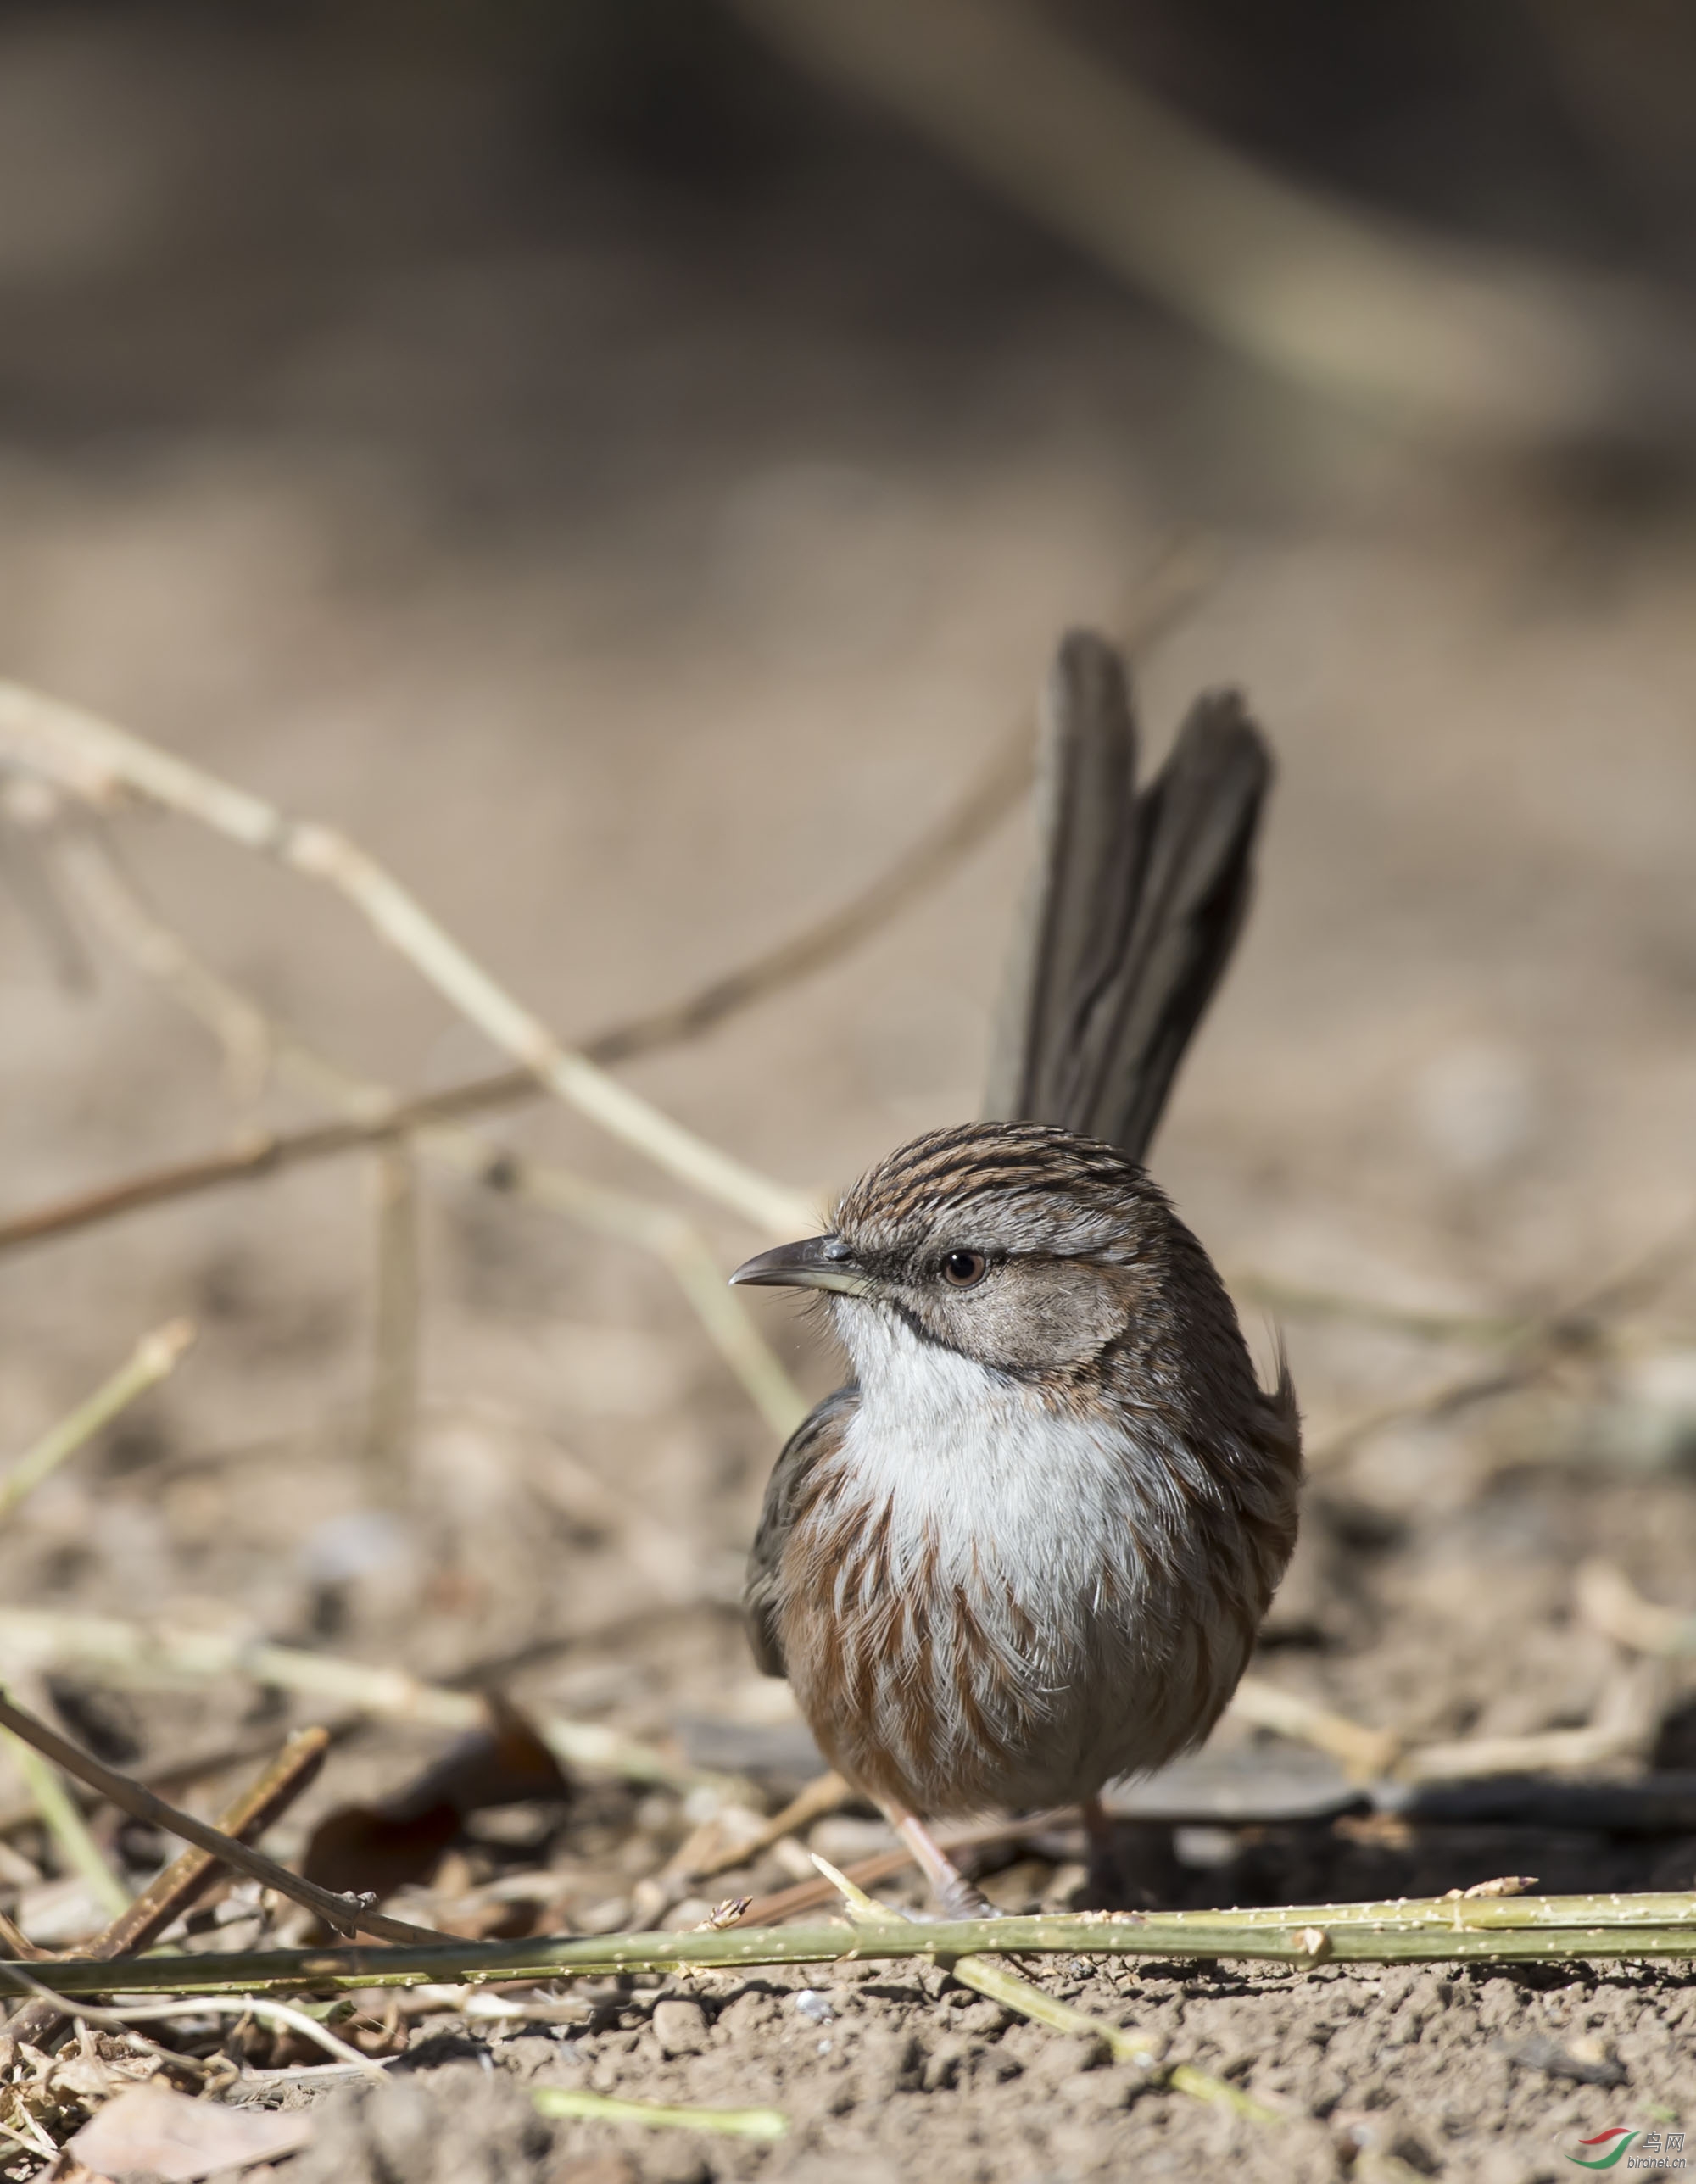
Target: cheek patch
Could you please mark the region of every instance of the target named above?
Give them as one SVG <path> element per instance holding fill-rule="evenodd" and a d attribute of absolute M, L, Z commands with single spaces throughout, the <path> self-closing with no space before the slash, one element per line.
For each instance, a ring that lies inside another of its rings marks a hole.
<path fill-rule="evenodd" d="M 985 1363 L 1021 1368 L 1058 1367 L 1087 1362 L 1124 1331 L 1125 1307 L 1110 1279 L 1100 1268 L 1063 1261 L 1014 1261 L 995 1272 L 979 1290 L 934 1299 L 931 1313 L 944 1340 Z"/>

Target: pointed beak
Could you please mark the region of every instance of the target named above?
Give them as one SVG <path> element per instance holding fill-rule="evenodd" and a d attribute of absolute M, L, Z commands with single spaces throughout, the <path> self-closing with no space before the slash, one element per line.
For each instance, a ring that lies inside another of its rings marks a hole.
<path fill-rule="evenodd" d="M 729 1278 L 732 1284 L 791 1286 L 836 1291 L 854 1295 L 867 1295 L 873 1285 L 838 1237 L 827 1234 L 771 1249 L 749 1260 Z"/>

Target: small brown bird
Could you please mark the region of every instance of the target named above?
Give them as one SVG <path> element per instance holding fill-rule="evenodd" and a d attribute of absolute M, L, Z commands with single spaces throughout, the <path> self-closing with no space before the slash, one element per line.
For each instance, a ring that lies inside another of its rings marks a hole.
<path fill-rule="evenodd" d="M 958 1813 L 1082 1802 L 1098 1848 L 1109 1840 L 1099 1793 L 1110 1780 L 1158 1767 L 1204 1739 L 1234 1691 L 1295 1540 L 1301 1462 L 1298 1414 L 1286 1368 L 1270 1394 L 1259 1388 L 1230 1298 L 1205 1251 L 1140 1164 L 1183 1051 L 1224 968 L 1247 905 L 1254 836 L 1271 769 L 1264 743 L 1233 693 L 1202 698 L 1153 783 L 1137 793 L 1135 736 L 1123 664 L 1102 639 L 1076 633 L 1064 640 L 1047 688 L 1040 811 L 1043 852 L 1004 1011 L 990 1107 L 997 1119 L 931 1133 L 887 1156 L 845 1195 L 828 1233 L 750 1259 L 733 1279 L 823 1291 L 855 1375 L 804 1421 L 775 1463 L 750 1563 L 745 1610 L 759 1667 L 789 1679 L 822 1752 L 887 1813 L 952 1916 L 985 1908 L 924 1823 Z"/>

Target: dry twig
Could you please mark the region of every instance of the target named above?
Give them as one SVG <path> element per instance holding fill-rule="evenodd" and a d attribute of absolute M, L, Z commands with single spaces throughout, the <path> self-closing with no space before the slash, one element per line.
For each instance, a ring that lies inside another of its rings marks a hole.
<path fill-rule="evenodd" d="M 816 922 L 678 1001 L 617 1022 L 580 1041 L 578 1053 L 602 1070 L 696 1037 L 838 961 L 938 886 L 1017 807 L 1032 776 L 1034 749 L 1029 722 L 1023 719 L 1001 742 L 957 801 L 858 894 Z M 527 1102 L 546 1089 L 533 1069 L 502 1071 L 404 1101 L 387 1099 L 360 1117 L 286 1134 L 265 1134 L 217 1154 L 162 1167 L 0 1223 L 0 1251 L 40 1241 L 170 1200 Z M 1211 557 L 1193 542 L 1180 539 L 1163 553 L 1141 582 L 1122 638 L 1132 653 L 1149 644 L 1191 604 L 1212 577 Z M 267 1055 L 276 1030 L 259 1013 L 229 1007 L 228 988 L 198 996 L 213 1013 L 226 1046 Z M 105 874 L 81 862 L 75 843 L 62 847 L 108 926 L 134 927 L 134 885 L 114 897 Z M 204 967 L 182 961 L 166 928 L 148 967 L 193 1002 Z"/>
<path fill-rule="evenodd" d="M 488 1145 L 471 1132 L 434 1128 L 420 1133 L 419 1142 L 426 1155 L 499 1192 L 521 1197 L 572 1218 L 616 1241 L 635 1245 L 658 1257 L 676 1279 L 711 1339 L 767 1423 L 785 1437 L 806 1413 L 808 1405 L 731 1289 L 699 1229 L 678 1210 L 609 1189 L 555 1164 L 535 1162 Z"/>
<path fill-rule="evenodd" d="M 343 2042 L 308 2013 L 274 1998 L 254 1996 L 204 1996 L 120 2007 L 96 2007 L 62 1995 L 20 1965 L 0 1964 L 0 1980 L 7 1981 L 32 1997 L 36 2004 L 61 2020 L 74 2019 L 119 2031 L 136 2025 L 205 2014 L 254 2015 L 277 2023 L 324 2048 L 341 2062 L 380 2081 L 386 2074 L 382 2064 Z"/>
<path fill-rule="evenodd" d="M 752 1837 L 722 1847 L 698 1861 L 675 1861 L 665 1877 L 679 1885 L 706 1880 L 751 1862 L 778 1842 L 835 1810 L 856 1794 L 844 1778 L 832 1769 L 812 1780 Z"/>
<path fill-rule="evenodd" d="M 768 1422 L 786 1435 L 805 1412 L 806 1404 L 724 1276 L 695 1226 L 679 1212 L 589 1181 L 559 1167 L 531 1162 L 491 1145 L 472 1131 L 440 1123 L 404 1137 L 388 1132 L 377 1139 L 388 1178 L 379 1238 L 377 1383 L 367 1421 L 367 1453 L 404 1435 L 416 1398 L 416 1215 L 410 1204 L 411 1146 L 497 1193 L 525 1197 L 615 1240 L 650 1251 L 671 1271 L 722 1356 Z M 355 1131 L 392 1122 L 400 1110 L 392 1093 L 319 1054 L 204 963 L 158 916 L 103 835 L 89 827 L 67 844 L 68 871 L 109 938 L 144 970 L 170 965 L 170 989 L 215 1030 L 234 1019 L 262 1030 L 266 1052 L 311 1093 L 343 1109 Z M 399 1483 L 391 1446 L 381 1498 L 390 1499 Z"/>
<path fill-rule="evenodd" d="M 1629 1758 L 1642 1759 L 1654 1737 L 1661 1710 L 1664 1684 L 1656 1663 L 1628 1663 L 1605 1685 L 1590 1722 L 1578 1728 L 1547 1730 L 1521 1736 L 1482 1736 L 1430 1743 L 1407 1751 L 1393 1771 L 1399 1779 L 1416 1782 L 1456 1782 L 1492 1776 L 1586 1769 Z"/>
<path fill-rule="evenodd" d="M 412 1149 L 404 1140 L 384 1145 L 372 1162 L 377 1206 L 373 1348 L 369 1406 L 362 1450 L 368 1500 L 378 1506 L 398 1507 L 405 1502 L 416 1413 L 421 1296 L 418 1181 Z"/>
<path fill-rule="evenodd" d="M 130 1906 L 131 1895 L 89 1829 L 82 1814 L 58 1770 L 25 1738 L 0 1728 L 0 1741 L 22 1776 L 32 1808 L 49 1835 L 67 1871 L 80 1876 L 94 1903 L 110 1917 L 121 1916 Z"/>
<path fill-rule="evenodd" d="M 164 1685 L 237 1675 L 277 1690 L 294 1691 L 365 1713 L 455 1732 L 485 1726 L 487 1709 L 475 1694 L 422 1681 L 404 1671 L 252 1640 L 235 1633 L 145 1626 L 121 1620 L 58 1611 L 0 1608 L 0 1658 L 31 1663 L 75 1659 L 124 1685 Z M 533 1717 L 538 1733 L 561 1764 L 683 1790 L 726 1786 L 726 1776 L 670 1759 L 665 1753 L 605 1726 L 544 1713 Z"/>
<path fill-rule="evenodd" d="M 1598 1558 L 1582 1563 L 1575 1580 L 1576 1601 L 1579 1614 L 1590 1626 L 1626 1648 L 1652 1657 L 1674 1658 L 1696 1652 L 1696 1616 L 1663 1607 L 1645 1599 L 1618 1568 Z"/>
<path fill-rule="evenodd" d="M 167 1377 L 193 1340 L 195 1330 L 189 1321 L 179 1318 L 142 1339 L 129 1360 L 86 1401 L 53 1427 L 0 1479 L 0 1522 L 3 1521 L 61 1462 L 83 1446 L 140 1396 Z"/>
<path fill-rule="evenodd" d="M 560 1098 L 690 1187 L 727 1206 L 758 1227 L 788 1235 L 811 1221 L 812 1203 L 706 1142 L 558 1040 L 538 1017 L 509 994 L 377 860 L 334 828 L 292 818 L 272 805 L 119 727 L 20 685 L 0 682 L 0 733 L 26 765 L 98 809 L 126 792 L 163 805 L 337 891 L 455 1008 Z"/>
<path fill-rule="evenodd" d="M 1623 283 L 1587 280 L 1376 219 L 1264 168 L 1093 55 L 1050 14 L 1019 0 L 737 0 L 738 13 L 810 70 L 886 109 L 1020 209 L 1264 367 L 1342 400 L 1467 438 L 1515 441 L 1609 431 L 1689 435 L 1692 339 L 1683 316 Z"/>
<path fill-rule="evenodd" d="M 1595 1354 L 1605 1347 L 1610 1322 L 1660 1287 L 1696 1250 L 1696 1220 L 1688 1217 L 1604 1284 L 1582 1292 L 1567 1305 L 1523 1319 L 1498 1363 L 1482 1373 L 1474 1370 L 1445 1380 L 1420 1396 L 1373 1407 L 1319 1439 L 1305 1451 L 1309 1474 L 1332 1468 L 1388 1425 L 1416 1419 L 1436 1419 L 1533 1384 L 1565 1358 Z"/>
<path fill-rule="evenodd" d="M 86 1956 L 114 1960 L 137 1954 L 148 1947 L 199 1898 L 220 1872 L 220 1863 L 204 1849 L 192 1847 L 182 1852 L 86 1949 Z M 314 1781 L 331 1741 L 324 1729 L 308 1729 L 294 1735 L 265 1773 L 220 1817 L 220 1828 L 232 1838 L 248 1843 L 260 1836 Z M 64 2020 L 52 2004 L 38 1998 L 28 2004 L 4 2028 L 11 2036 L 44 2049 Z"/>
<path fill-rule="evenodd" d="M 1252 1674 L 1241 1679 L 1227 1709 L 1236 1718 L 1298 1741 L 1310 1744 L 1334 1757 L 1351 1780 L 1369 1781 L 1397 1771 L 1403 1752 L 1403 1741 L 1392 1733 L 1371 1730 Z"/>
<path fill-rule="evenodd" d="M 137 1819 L 177 1836 L 310 1908 L 335 1930 L 362 1930 L 393 1942 L 439 1942 L 446 1937 L 384 1915 L 366 1904 L 315 1886 L 232 1836 L 171 1805 L 142 1786 L 86 1753 L 8 1698 L 0 1695 L 0 1725 Z"/>

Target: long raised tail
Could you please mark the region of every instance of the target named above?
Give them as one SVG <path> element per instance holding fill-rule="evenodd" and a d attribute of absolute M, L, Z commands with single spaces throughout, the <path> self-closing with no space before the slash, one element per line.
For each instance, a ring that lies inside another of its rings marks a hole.
<path fill-rule="evenodd" d="M 1101 637 L 1078 631 L 1063 638 L 1046 688 L 1037 806 L 1040 853 L 1015 946 L 997 1031 L 987 1112 L 993 1118 L 1050 1122 L 1145 1158 L 1184 1051 L 1220 978 L 1248 906 L 1258 818 L 1273 772 L 1269 747 L 1234 690 L 1207 693 L 1192 707 L 1161 771 L 1139 792 L 1136 733 L 1122 659 Z"/>

